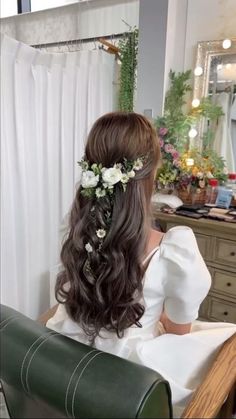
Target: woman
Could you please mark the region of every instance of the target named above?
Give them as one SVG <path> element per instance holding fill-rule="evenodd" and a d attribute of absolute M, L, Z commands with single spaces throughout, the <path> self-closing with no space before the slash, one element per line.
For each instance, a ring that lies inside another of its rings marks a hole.
<path fill-rule="evenodd" d="M 192 230 L 186 227 L 174 227 L 164 235 L 151 228 L 151 199 L 155 175 L 160 157 L 159 143 L 155 130 L 144 116 L 133 113 L 111 113 L 102 117 L 94 124 L 88 137 L 84 159 L 80 164 L 82 168 L 81 184 L 77 192 L 71 211 L 69 232 L 61 251 L 63 269 L 57 278 L 56 295 L 60 304 L 54 317 L 49 320 L 47 326 L 72 338 L 100 349 L 148 366 L 158 371 L 170 382 L 174 404 L 183 405 L 197 385 L 196 375 L 199 379 L 215 349 L 235 331 L 233 325 L 218 324 L 219 333 L 212 345 L 212 337 L 215 330 L 214 324 L 202 325 L 199 321 L 193 329 L 192 322 L 197 318 L 199 306 L 207 294 L 210 286 L 210 275 L 201 256 Z"/>

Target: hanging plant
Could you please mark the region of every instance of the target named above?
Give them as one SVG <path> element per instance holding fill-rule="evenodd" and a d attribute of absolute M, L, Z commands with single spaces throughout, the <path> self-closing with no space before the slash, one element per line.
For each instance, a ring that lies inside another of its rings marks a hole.
<path fill-rule="evenodd" d="M 120 74 L 120 79 L 119 102 L 119 109 L 122 111 L 132 112 L 134 105 L 134 94 L 136 87 L 137 56 L 138 52 L 138 29 L 135 28 L 124 35 L 124 37 L 120 40 L 119 45 L 121 65 Z"/>

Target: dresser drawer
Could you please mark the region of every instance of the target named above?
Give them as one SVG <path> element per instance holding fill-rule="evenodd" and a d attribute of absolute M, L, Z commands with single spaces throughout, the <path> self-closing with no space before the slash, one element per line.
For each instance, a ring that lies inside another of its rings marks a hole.
<path fill-rule="evenodd" d="M 223 271 L 217 269 L 213 269 L 212 271 L 211 269 L 212 277 L 212 285 L 211 289 L 217 292 L 224 293 L 222 294 L 227 294 L 232 297 L 236 297 L 236 273 L 229 272 Z"/>
<path fill-rule="evenodd" d="M 209 305 L 209 298 L 205 298 L 203 302 L 201 303 L 199 311 L 199 317 L 200 321 L 202 319 L 206 320 L 208 319 Z"/>
<path fill-rule="evenodd" d="M 209 309 L 208 313 L 209 319 L 211 319 L 217 321 L 236 323 L 236 304 L 232 303 L 230 303 L 210 297 L 209 300 Z"/>
<path fill-rule="evenodd" d="M 215 254 L 215 262 L 221 263 L 232 266 L 236 268 L 236 242 L 234 241 L 226 240 L 219 238 L 216 239 Z"/>
<path fill-rule="evenodd" d="M 204 234 L 195 233 L 195 235 L 198 245 L 200 252 L 203 258 L 207 260 L 211 259 L 211 253 L 213 248 L 212 239 L 210 236 L 202 235 Z"/>

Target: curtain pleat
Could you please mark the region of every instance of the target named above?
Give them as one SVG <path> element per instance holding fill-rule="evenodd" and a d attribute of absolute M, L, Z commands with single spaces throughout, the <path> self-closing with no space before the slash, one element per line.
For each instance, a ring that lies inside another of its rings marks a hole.
<path fill-rule="evenodd" d="M 1 179 L 1 196 L 2 200 L 1 217 L 2 226 L 1 237 L 1 301 L 34 318 L 49 307 L 49 279 L 50 269 L 58 263 L 61 243 L 59 239 L 61 222 L 70 209 L 80 172 L 77 162 L 83 156 L 86 137 L 93 122 L 101 115 L 113 110 L 113 87 L 114 57 L 99 50 L 68 53 L 44 53 L 3 35 L 1 41 L 1 159 L 2 174 Z"/>

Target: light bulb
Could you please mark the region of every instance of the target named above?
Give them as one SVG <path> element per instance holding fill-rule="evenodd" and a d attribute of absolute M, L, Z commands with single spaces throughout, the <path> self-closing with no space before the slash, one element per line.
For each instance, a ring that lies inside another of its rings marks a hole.
<path fill-rule="evenodd" d="M 222 64 L 218 64 L 217 66 L 217 70 L 221 70 L 223 67 L 223 65 Z"/>
<path fill-rule="evenodd" d="M 197 76 L 199 76 L 203 74 L 203 70 L 202 67 L 199 66 L 194 69 L 194 74 Z"/>
<path fill-rule="evenodd" d="M 190 167 L 194 165 L 194 159 L 192 158 L 186 158 L 186 165 Z"/>
<path fill-rule="evenodd" d="M 193 99 L 192 103 L 192 107 L 197 108 L 200 104 L 200 100 L 196 98 L 197 99 Z"/>
<path fill-rule="evenodd" d="M 196 129 L 195 128 L 191 128 L 188 134 L 190 138 L 195 138 L 196 137 L 198 133 Z"/>
<path fill-rule="evenodd" d="M 230 48 L 232 43 L 230 39 L 225 39 L 222 44 L 223 48 L 226 49 Z"/>

